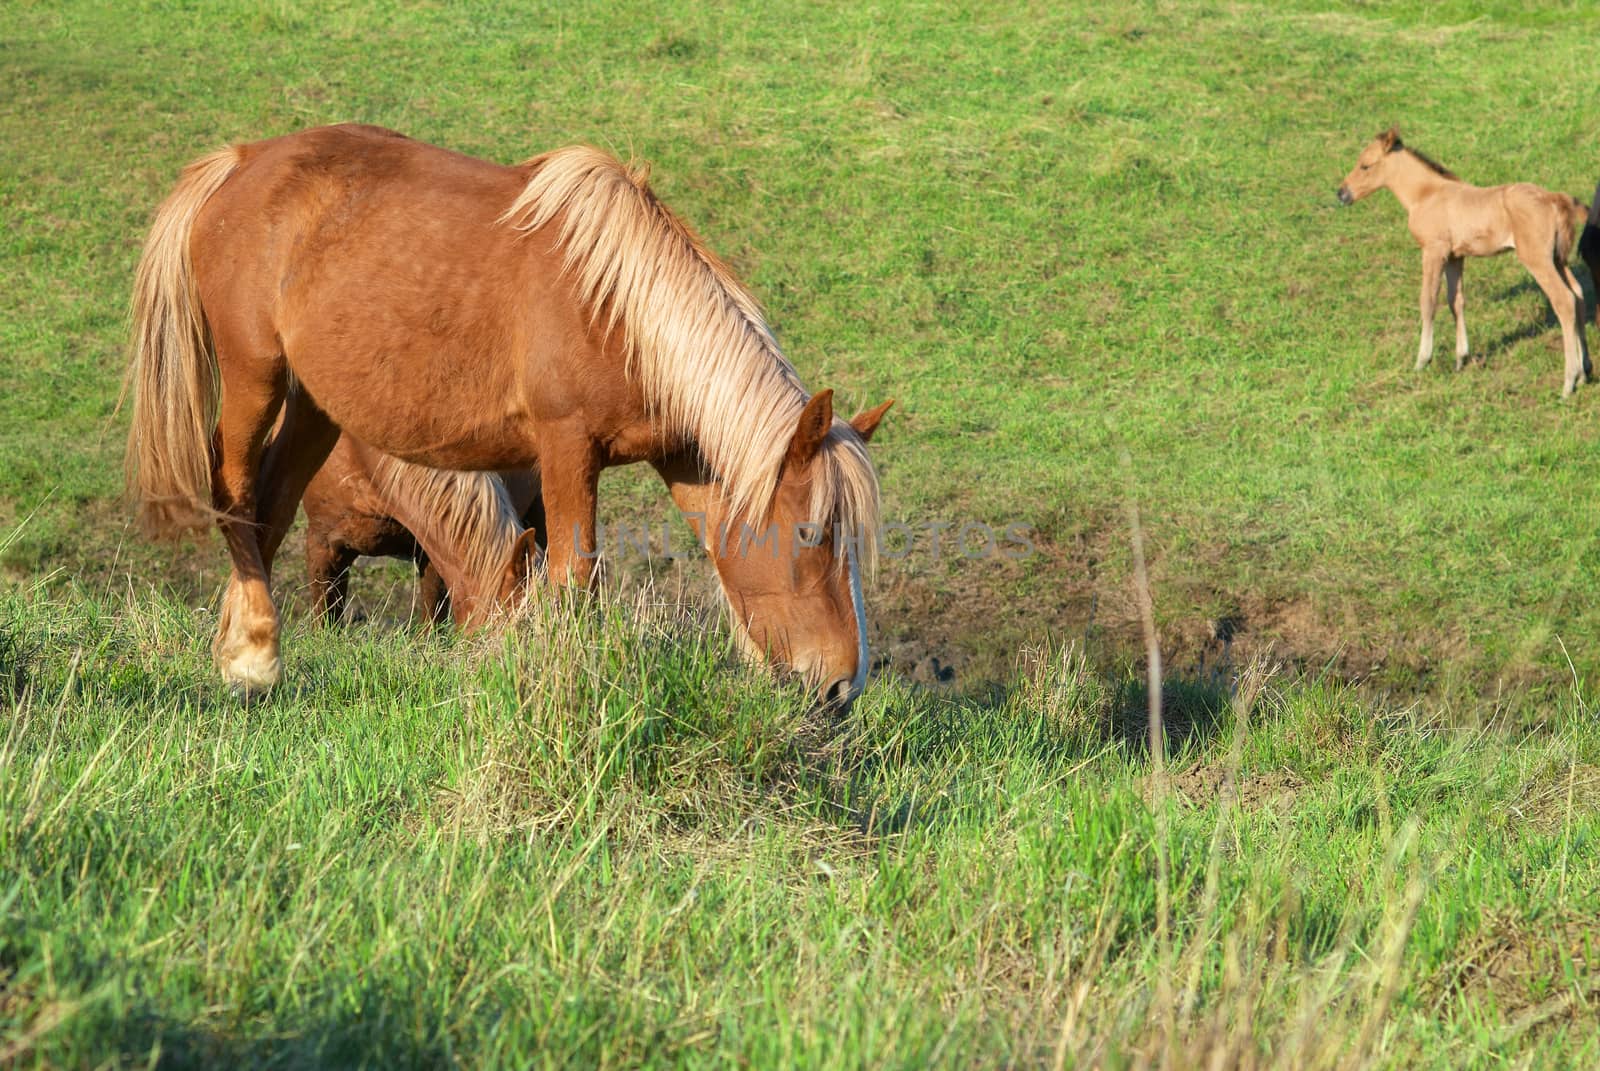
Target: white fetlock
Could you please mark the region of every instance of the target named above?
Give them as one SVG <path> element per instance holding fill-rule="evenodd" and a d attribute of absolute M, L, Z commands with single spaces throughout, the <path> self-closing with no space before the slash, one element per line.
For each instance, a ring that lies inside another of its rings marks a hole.
<path fill-rule="evenodd" d="M 263 655 L 258 652 L 249 652 L 230 659 L 219 659 L 218 666 L 224 680 L 231 688 L 246 696 L 268 692 L 281 681 L 281 660 L 275 655 Z"/>
<path fill-rule="evenodd" d="M 247 695 L 268 691 L 281 680 L 282 667 L 278 646 L 278 624 L 276 616 L 266 617 L 248 612 L 242 586 L 231 582 L 219 614 L 218 632 L 213 644 L 214 661 L 225 682 L 236 690 Z"/>

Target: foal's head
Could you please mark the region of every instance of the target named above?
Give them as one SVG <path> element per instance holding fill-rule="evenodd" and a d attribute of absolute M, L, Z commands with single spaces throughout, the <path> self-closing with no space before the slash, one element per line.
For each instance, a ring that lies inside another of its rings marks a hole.
<path fill-rule="evenodd" d="M 846 423 L 834 421 L 830 391 L 820 392 L 805 405 L 788 447 L 768 515 L 759 522 L 732 515 L 722 495 L 709 496 L 702 538 L 713 560 L 733 615 L 735 632 L 745 653 L 794 672 L 834 708 L 846 708 L 863 689 L 868 668 L 861 572 L 877 534 L 859 527 L 875 525 L 877 486 L 863 449 L 891 402 L 865 412 Z M 833 509 L 831 516 L 816 516 L 818 502 L 853 502 L 862 508 Z M 855 480 L 856 487 L 826 486 Z M 844 460 L 828 455 L 843 451 Z"/>
<path fill-rule="evenodd" d="M 1337 197 L 1341 204 L 1349 205 L 1387 184 L 1387 170 L 1393 154 L 1403 149 L 1398 129 L 1393 126 L 1371 140 L 1363 149 L 1355 165 L 1337 191 Z"/>

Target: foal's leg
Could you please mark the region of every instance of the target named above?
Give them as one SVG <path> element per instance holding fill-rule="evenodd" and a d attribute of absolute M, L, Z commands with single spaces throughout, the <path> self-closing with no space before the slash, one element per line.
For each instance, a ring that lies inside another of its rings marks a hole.
<path fill-rule="evenodd" d="M 1436 310 L 1441 274 L 1446 258 L 1444 253 L 1431 249 L 1423 249 L 1423 273 L 1420 302 L 1421 322 L 1421 337 L 1415 369 L 1422 370 L 1431 361 L 1433 350 L 1433 320 Z"/>
<path fill-rule="evenodd" d="M 320 530 L 310 530 L 307 534 L 305 547 L 306 561 L 313 603 L 313 614 L 325 624 L 331 625 L 339 622 L 348 599 L 349 573 L 358 556 L 355 552 L 335 542 L 327 532 Z"/>
<path fill-rule="evenodd" d="M 1469 351 L 1464 316 L 1464 296 L 1462 288 L 1462 271 L 1464 262 L 1462 257 L 1452 256 L 1445 261 L 1444 270 L 1447 298 L 1455 322 L 1456 334 L 1455 352 L 1456 356 L 1455 370 L 1459 372 L 1463 368 Z"/>
<path fill-rule="evenodd" d="M 451 601 L 448 586 L 437 568 L 423 554 L 417 559 L 418 576 L 416 596 L 419 611 L 431 625 L 442 625 L 451 620 Z"/>
<path fill-rule="evenodd" d="M 1591 276 L 1591 282 L 1596 290 L 1597 298 L 1593 313 L 1596 326 L 1600 328 L 1600 218 L 1596 218 L 1600 211 L 1600 188 L 1597 188 L 1596 209 L 1591 210 L 1591 219 L 1584 227 L 1579 243 L 1579 252 Z"/>
<path fill-rule="evenodd" d="M 1517 249 L 1519 257 L 1544 291 L 1562 327 L 1565 362 L 1562 395 L 1568 397 L 1585 378 L 1585 344 L 1582 339 L 1581 315 L 1582 299 L 1575 300 L 1554 258 L 1548 251 L 1543 256 L 1532 252 L 1525 256 L 1520 243 Z"/>
<path fill-rule="evenodd" d="M 1565 260 L 1557 258 L 1556 264 L 1575 301 L 1577 313 L 1575 320 L 1575 328 L 1582 361 L 1583 381 L 1588 382 L 1592 375 L 1592 368 L 1585 333 L 1586 311 L 1585 299 L 1581 285 L 1573 274 Z"/>

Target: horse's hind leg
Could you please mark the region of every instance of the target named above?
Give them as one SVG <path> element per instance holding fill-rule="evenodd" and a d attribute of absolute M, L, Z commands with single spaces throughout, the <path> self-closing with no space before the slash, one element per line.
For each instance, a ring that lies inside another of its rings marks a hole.
<path fill-rule="evenodd" d="M 1432 249 L 1423 249 L 1423 274 L 1420 299 L 1421 327 L 1421 336 L 1415 369 L 1422 370 L 1431 361 L 1433 350 L 1433 319 L 1436 312 L 1441 272 L 1446 259 L 1445 255 Z"/>
<path fill-rule="evenodd" d="M 264 455 L 257 485 L 257 517 L 262 561 L 269 575 L 276 552 L 293 521 L 305 489 L 327 458 L 339 438 L 339 430 L 299 384 L 288 389 L 283 424 Z"/>
<path fill-rule="evenodd" d="M 1464 296 L 1462 286 L 1463 257 L 1452 256 L 1445 263 L 1444 270 L 1447 298 L 1454 320 L 1456 331 L 1455 353 L 1456 359 L 1455 368 L 1458 372 L 1462 370 L 1469 352 L 1464 316 Z"/>
<path fill-rule="evenodd" d="M 1535 254 L 1524 256 L 1520 243 L 1517 251 L 1523 262 L 1547 296 L 1562 328 L 1565 362 L 1562 397 L 1570 395 L 1585 378 L 1586 347 L 1582 335 L 1581 311 L 1584 306 L 1581 297 L 1575 299 L 1556 261 L 1549 250 L 1542 256 Z"/>
<path fill-rule="evenodd" d="M 214 322 L 213 329 L 223 386 L 218 424 L 213 440 L 213 494 L 215 507 L 223 516 L 219 523 L 233 566 L 219 613 L 218 630 L 212 646 L 214 660 L 225 681 L 245 692 L 270 688 L 281 676 L 278 615 L 270 594 L 269 573 L 263 561 L 256 526 L 256 482 L 266 438 L 284 396 L 284 364 L 271 342 L 235 336 Z"/>

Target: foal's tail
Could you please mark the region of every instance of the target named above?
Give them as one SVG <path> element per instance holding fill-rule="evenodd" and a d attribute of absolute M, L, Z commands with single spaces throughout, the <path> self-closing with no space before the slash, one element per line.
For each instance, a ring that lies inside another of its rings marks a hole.
<path fill-rule="evenodd" d="M 1568 261 L 1573 249 L 1573 241 L 1579 226 L 1584 224 L 1590 217 L 1589 211 L 1579 199 L 1564 193 L 1555 192 L 1553 196 L 1558 206 L 1558 222 L 1555 230 L 1553 255 L 1558 264 L 1565 265 Z"/>
<path fill-rule="evenodd" d="M 132 394 L 132 418 L 125 461 L 128 491 L 136 506 L 142 528 L 151 536 L 166 536 L 205 526 L 211 517 L 211 438 L 218 419 L 219 391 L 216 355 L 196 289 L 189 242 L 196 215 L 238 165 L 238 154 L 231 147 L 199 159 L 185 169 L 178 184 L 157 211 L 136 272 L 131 308 L 132 330 L 129 363 L 123 386 L 123 400 Z"/>
<path fill-rule="evenodd" d="M 1568 196 L 1567 217 L 1568 231 L 1575 230 L 1578 226 L 1583 225 L 1592 219 L 1592 214 L 1579 198 Z M 1600 190 L 1597 190 L 1597 195 L 1600 195 Z"/>

